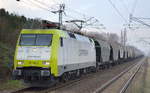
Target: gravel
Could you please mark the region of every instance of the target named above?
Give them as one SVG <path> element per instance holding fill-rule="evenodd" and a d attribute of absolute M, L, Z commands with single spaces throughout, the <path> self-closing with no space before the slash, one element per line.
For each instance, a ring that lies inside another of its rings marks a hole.
<path fill-rule="evenodd" d="M 98 72 L 93 74 L 93 73 L 86 76 L 79 82 L 74 83 L 73 85 L 64 87 L 50 92 L 48 93 L 91 93 L 97 89 L 98 88 L 102 86 L 102 84 L 106 83 L 107 81 L 111 79 L 115 76 L 117 75 L 125 69 L 139 60 L 140 59 L 135 59 L 137 60 L 127 62 L 119 65 L 117 65 L 113 67 L 112 67 L 109 69 L 102 70 Z"/>

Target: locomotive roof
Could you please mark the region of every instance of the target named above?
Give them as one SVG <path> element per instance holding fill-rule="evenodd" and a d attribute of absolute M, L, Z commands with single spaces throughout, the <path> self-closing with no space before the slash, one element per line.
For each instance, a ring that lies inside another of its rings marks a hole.
<path fill-rule="evenodd" d="M 21 34 L 56 34 L 62 37 L 67 37 L 67 34 L 65 33 L 66 32 L 58 29 L 23 29 L 22 31 L 21 29 Z"/>

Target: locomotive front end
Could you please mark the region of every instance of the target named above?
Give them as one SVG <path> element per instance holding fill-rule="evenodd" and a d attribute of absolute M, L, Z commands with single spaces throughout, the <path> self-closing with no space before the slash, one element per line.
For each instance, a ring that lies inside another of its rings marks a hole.
<path fill-rule="evenodd" d="M 54 37 L 55 37 L 54 33 L 51 33 L 54 31 L 48 31 L 32 30 L 34 31 L 28 30 L 23 30 L 20 35 L 18 41 L 16 48 L 14 60 L 14 67 L 13 74 L 14 78 L 18 79 L 22 79 L 26 81 L 45 80 L 52 79 L 52 77 L 56 76 L 57 72 L 56 71 L 57 66 L 57 62 L 55 54 L 54 55 L 52 54 L 57 52 L 57 46 L 55 46 L 55 42 L 56 44 L 57 42 Z M 53 40 L 55 41 L 53 45 Z"/>

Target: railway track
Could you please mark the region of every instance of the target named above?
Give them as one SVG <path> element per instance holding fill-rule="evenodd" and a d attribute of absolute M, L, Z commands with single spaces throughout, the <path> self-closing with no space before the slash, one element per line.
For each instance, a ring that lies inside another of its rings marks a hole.
<path fill-rule="evenodd" d="M 76 85 L 81 81 L 86 78 L 87 79 L 88 78 L 90 78 L 88 79 L 93 78 L 93 73 L 85 75 L 78 79 L 72 80 L 69 81 L 65 83 L 59 82 L 59 84 L 56 84 L 56 85 L 49 88 L 38 88 L 30 87 L 22 89 L 16 90 L 18 91 L 10 92 L 13 93 L 52 93 L 56 91 L 57 90 L 62 89 L 67 87 L 68 88 L 72 86 Z M 133 66 L 137 64 L 137 62 L 133 64 L 127 69 L 129 69 L 133 68 Z M 98 93 L 100 92 L 96 92 L 94 93 Z M 122 73 L 125 71 L 121 72 Z M 105 90 L 105 87 L 104 88 Z"/>
<path fill-rule="evenodd" d="M 36 93 L 48 93 L 56 90 L 64 87 L 68 87 L 74 85 L 76 84 L 74 83 L 77 83 L 83 79 L 83 78 L 87 76 L 84 76 L 79 79 L 71 80 L 65 83 L 61 82 L 60 84 L 60 81 L 58 86 L 58 84 L 49 88 L 43 88 L 31 87 L 20 89 L 16 91 L 10 93 L 24 93 L 28 92 L 33 93 L 31 92 Z"/>
<path fill-rule="evenodd" d="M 32 90 L 32 87 L 29 87 L 20 89 L 17 90 L 10 93 L 23 93 L 30 90 L 31 88 Z"/>
<path fill-rule="evenodd" d="M 127 89 L 131 83 L 135 76 L 138 72 L 140 69 L 142 65 L 142 62 L 138 67 L 137 69 L 128 80 L 122 88 L 119 93 L 125 93 Z"/>
<path fill-rule="evenodd" d="M 94 91 L 93 93 L 108 93 L 109 90 L 108 88 L 110 88 L 110 92 L 109 93 L 119 93 L 117 92 L 121 93 L 125 93 L 128 87 L 137 73 L 141 67 L 144 62 L 145 58 L 139 62 L 132 65 L 126 69 L 116 76 L 107 82 L 99 88 Z M 119 87 L 119 91 L 115 92 L 112 92 L 113 89 L 110 87 L 114 85 L 114 86 L 118 86 L 116 85 L 114 83 L 116 82 L 120 79 L 125 75 L 128 74 L 128 78 L 129 77 L 127 81 L 123 81 L 123 82 L 127 82 L 120 88 Z M 133 72 L 130 72 L 131 70 Z M 130 76 L 129 74 L 130 73 Z"/>
<path fill-rule="evenodd" d="M 75 79 L 77 80 L 72 80 L 68 82 L 64 83 L 62 83 L 54 87 L 50 88 L 47 89 L 39 92 L 37 93 L 49 93 L 61 88 L 66 87 L 72 86 L 76 84 L 74 83 L 77 83 L 81 81 L 83 79 Z"/>
<path fill-rule="evenodd" d="M 24 93 L 28 92 L 33 93 L 50 93 L 58 89 L 60 89 L 64 87 L 69 87 L 74 85 L 82 80 L 86 78 L 91 78 L 92 77 L 92 73 L 85 75 L 79 78 L 80 79 L 71 80 L 65 83 L 61 82 L 59 82 L 59 86 L 57 83 L 56 85 L 49 88 L 43 88 L 31 87 L 20 89 L 16 91 L 10 93 Z"/>

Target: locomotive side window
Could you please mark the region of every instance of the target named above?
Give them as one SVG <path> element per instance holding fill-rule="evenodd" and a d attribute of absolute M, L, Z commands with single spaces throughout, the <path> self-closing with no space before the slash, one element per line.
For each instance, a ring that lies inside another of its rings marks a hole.
<path fill-rule="evenodd" d="M 62 48 L 63 46 L 63 38 L 61 36 L 60 40 L 60 44 Z"/>
<path fill-rule="evenodd" d="M 72 33 L 68 33 L 71 38 L 75 38 L 76 39 L 75 35 Z"/>

